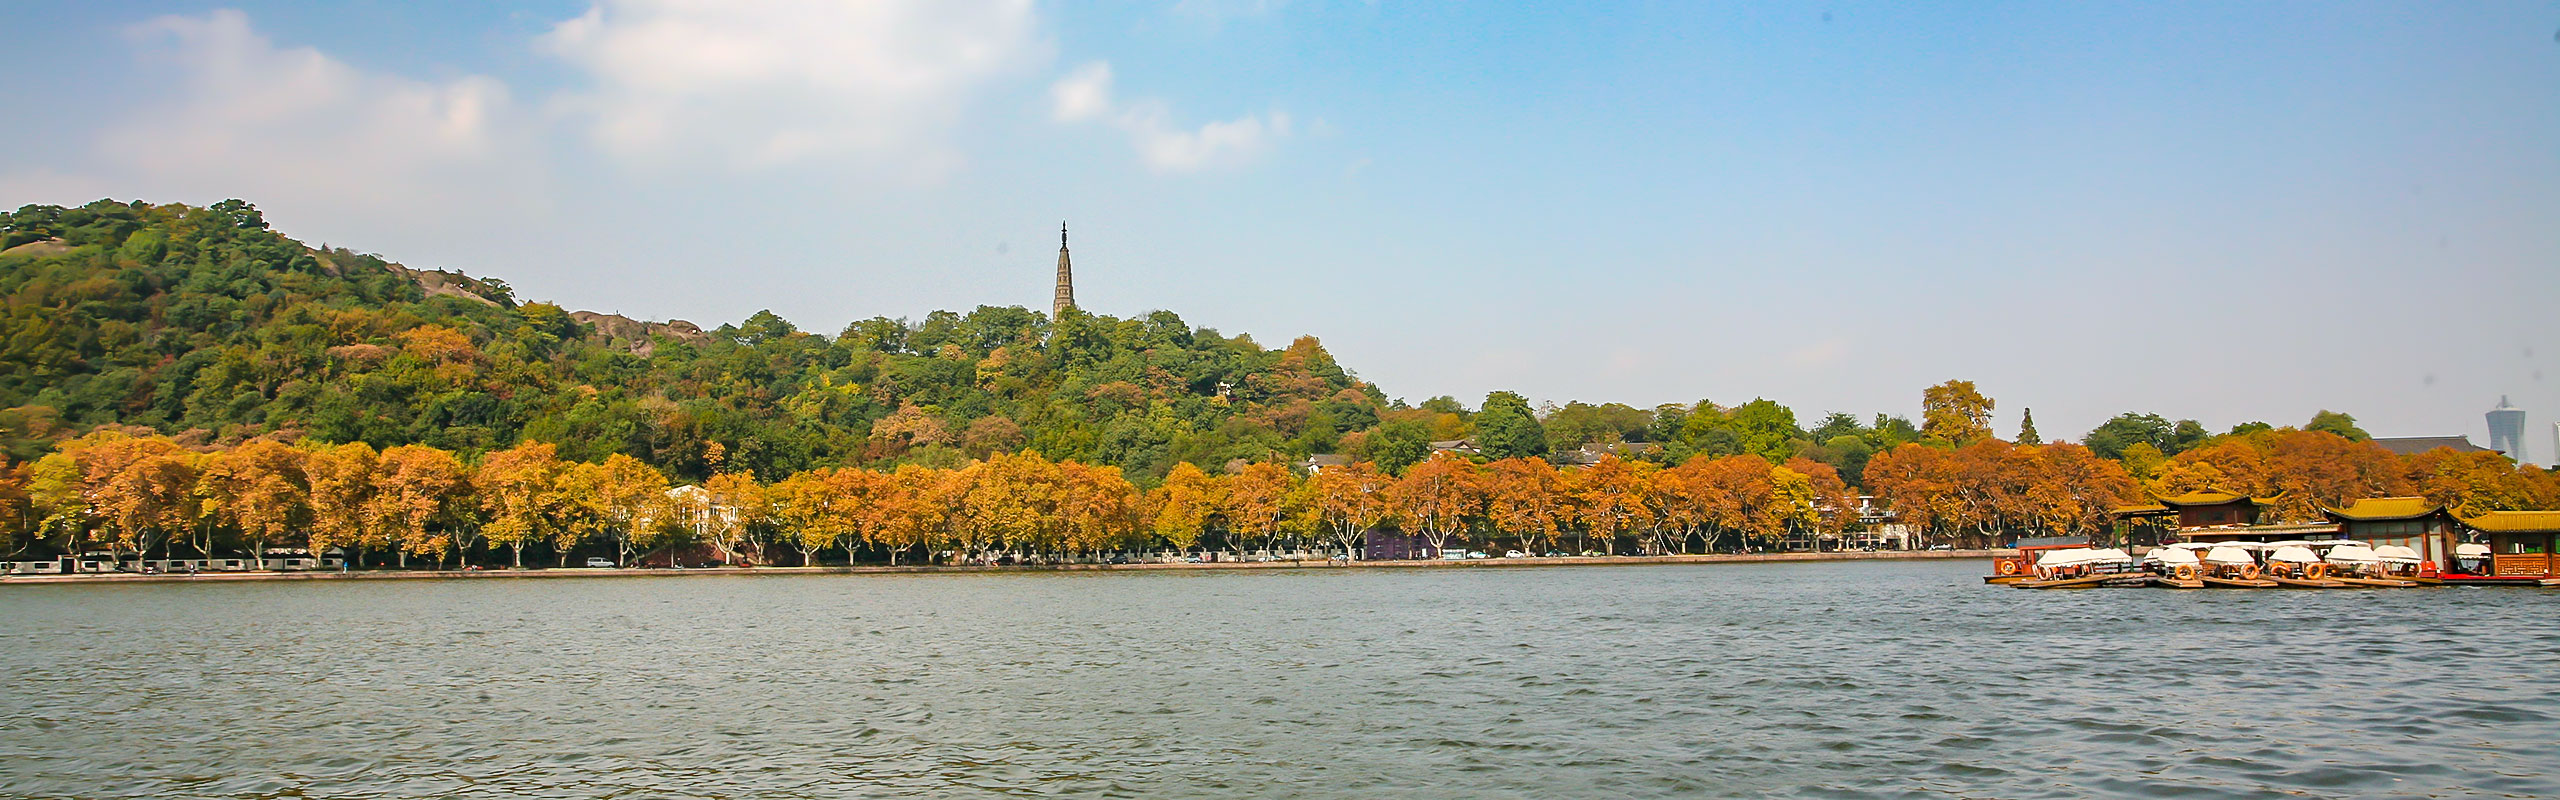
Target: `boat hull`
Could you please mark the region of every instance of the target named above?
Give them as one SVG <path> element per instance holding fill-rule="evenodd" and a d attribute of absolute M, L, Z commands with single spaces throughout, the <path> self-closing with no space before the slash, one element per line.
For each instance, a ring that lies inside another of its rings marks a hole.
<path fill-rule="evenodd" d="M 2199 580 L 2209 586 L 2221 588 L 2258 589 L 2279 587 L 2280 583 L 2264 580 L 2206 577 Z"/>

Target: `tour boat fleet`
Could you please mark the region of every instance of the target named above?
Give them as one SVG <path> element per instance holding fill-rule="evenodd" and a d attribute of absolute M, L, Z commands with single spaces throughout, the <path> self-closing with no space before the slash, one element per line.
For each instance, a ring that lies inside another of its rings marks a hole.
<path fill-rule="evenodd" d="M 2467 585 L 2560 587 L 2560 512 L 2487 512 L 2458 517 L 2444 508 L 2413 497 L 2367 499 L 2324 512 L 2327 524 L 2258 525 L 2256 512 L 2272 499 L 2211 492 L 2194 492 L 2117 510 L 2118 519 L 2176 517 L 2175 541 L 2136 553 L 2073 540 L 2053 539 L 2020 543 L 2017 555 L 1997 557 L 1985 582 L 2029 588 L 2128 587 L 2261 589 L 2266 588 L 2340 589 Z"/>
<path fill-rule="evenodd" d="M 2376 546 L 2355 540 L 2294 540 L 2271 542 L 2188 542 L 2153 548 L 2138 558 L 2123 549 L 2078 547 L 2040 548 L 2031 566 L 1985 579 L 2024 588 L 2063 588 L 2089 586 L 2147 586 L 2167 588 L 2401 588 L 2443 583 L 2444 573 L 2424 574 L 2424 563 L 2413 548 L 2397 545 Z M 2467 556 L 2486 556 L 2484 545 L 2460 545 Z"/>

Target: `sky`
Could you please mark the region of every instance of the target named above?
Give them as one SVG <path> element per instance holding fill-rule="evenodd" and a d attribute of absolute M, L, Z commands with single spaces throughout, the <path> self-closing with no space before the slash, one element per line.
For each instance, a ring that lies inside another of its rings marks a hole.
<path fill-rule="evenodd" d="M 289 236 L 508 281 L 526 300 L 714 327 L 768 308 L 808 331 L 984 304 L 1048 308 L 1057 224 L 1070 224 L 1080 306 L 1123 317 L 1158 309 L 1274 347 L 1312 333 L 1361 377 L 1408 401 L 1510 390 L 1544 402 L 1784 402 L 1809 424 L 1827 411 L 1916 415 L 1924 386 L 1961 377 L 1993 397 L 2003 436 L 2029 407 L 2046 438 L 2075 438 L 2120 411 L 2197 419 L 2216 431 L 2247 421 L 2300 425 L 2322 408 L 2349 412 L 2375 435 L 2487 435 L 2483 415 L 2503 394 L 2528 411 L 2528 455 L 2551 462 L 2560 396 L 2560 3 L 1402 3 L 1187 0 L 1166 3 L 891 0 L 851 4 L 624 0 L 522 3 L 141 2 L 0 7 L 1 48 L 0 205 L 249 200 Z"/>

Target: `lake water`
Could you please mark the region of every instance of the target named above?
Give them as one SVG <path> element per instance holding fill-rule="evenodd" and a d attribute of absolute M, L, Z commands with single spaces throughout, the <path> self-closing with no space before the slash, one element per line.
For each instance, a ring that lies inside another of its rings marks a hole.
<path fill-rule="evenodd" d="M 1979 585 L 1980 561 L 1575 568 L 0 586 L 0 607 L 14 635 L 0 653 L 0 797 L 330 797 L 759 798 L 901 796 L 1574 798 L 1644 796 L 1963 797 L 2560 796 L 2560 591 L 2502 589 L 2031 592 Z"/>

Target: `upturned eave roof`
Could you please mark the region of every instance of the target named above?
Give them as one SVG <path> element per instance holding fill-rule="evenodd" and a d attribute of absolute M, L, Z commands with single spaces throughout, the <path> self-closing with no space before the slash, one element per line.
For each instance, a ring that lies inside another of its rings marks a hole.
<path fill-rule="evenodd" d="M 2500 533 L 2537 533 L 2560 532 L 2560 511 L 2492 511 L 2461 519 L 2464 525 L 2483 532 Z"/>
<path fill-rule="evenodd" d="M 2422 497 L 2386 497 L 2360 499 L 2343 508 L 2323 508 L 2323 513 L 2335 521 L 2384 521 L 2417 519 L 2433 515 L 2442 511 L 2442 507 L 2428 501 Z"/>

